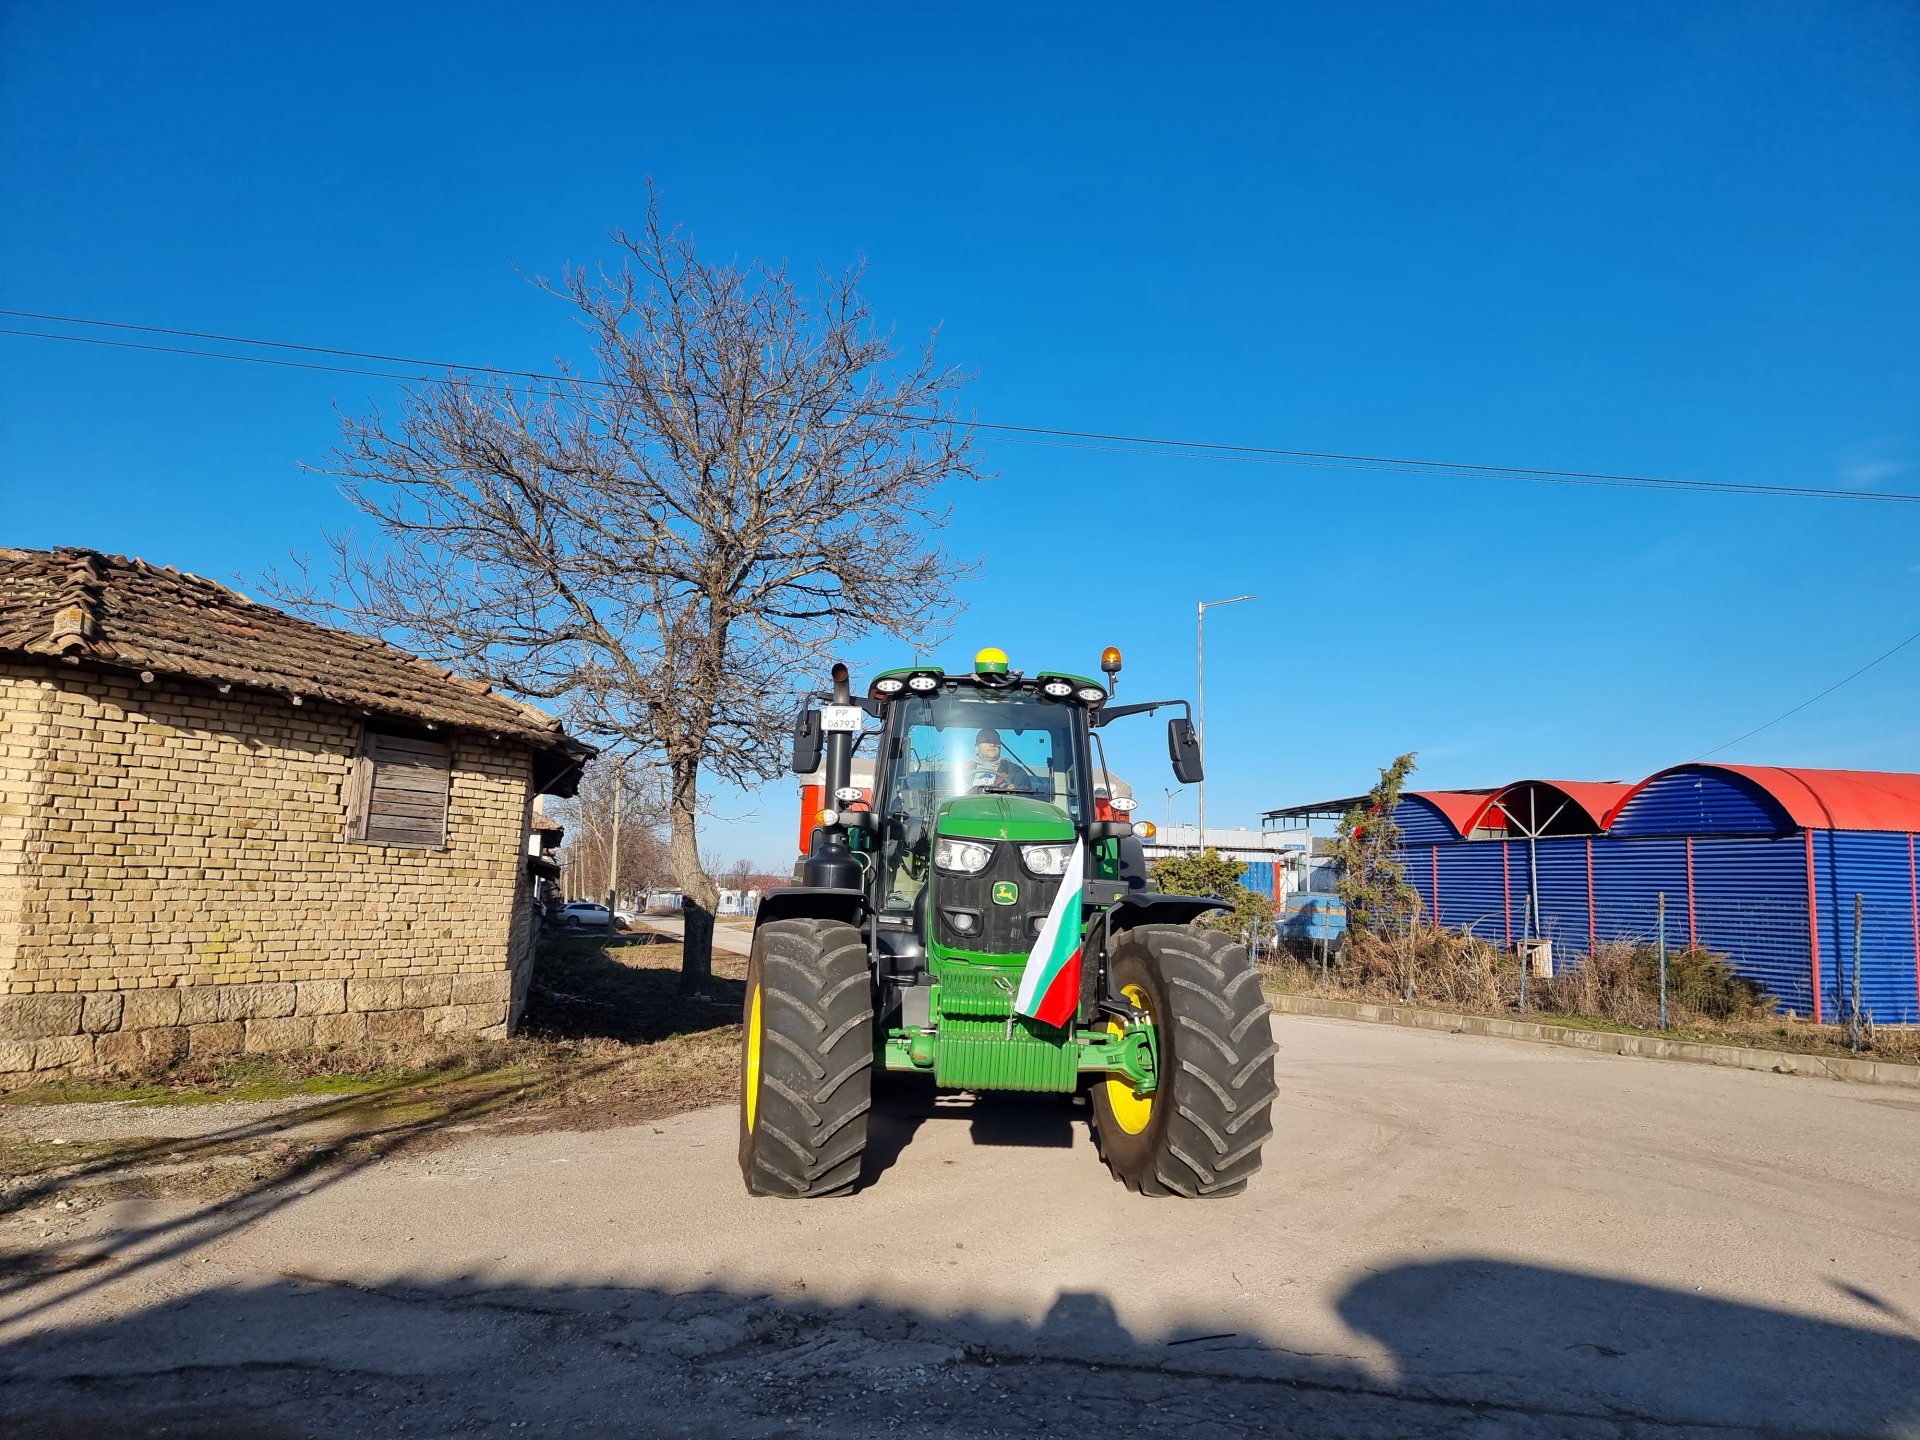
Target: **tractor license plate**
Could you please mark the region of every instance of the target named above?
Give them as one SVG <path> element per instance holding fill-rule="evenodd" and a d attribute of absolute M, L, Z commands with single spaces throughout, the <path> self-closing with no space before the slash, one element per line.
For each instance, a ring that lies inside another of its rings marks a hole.
<path fill-rule="evenodd" d="M 828 732 L 844 732 L 859 733 L 863 727 L 863 710 L 857 706 L 838 706 L 830 705 L 823 708 L 823 729 Z"/>

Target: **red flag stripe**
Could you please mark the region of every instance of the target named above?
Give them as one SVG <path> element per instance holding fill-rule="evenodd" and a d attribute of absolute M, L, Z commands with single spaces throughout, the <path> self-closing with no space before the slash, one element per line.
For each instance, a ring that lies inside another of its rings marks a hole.
<path fill-rule="evenodd" d="M 1071 1023 L 1078 1011 L 1082 959 L 1081 950 L 1077 947 L 1070 957 L 1063 963 L 1043 994 L 1034 1012 L 1034 1018 L 1050 1026 L 1063 1027 Z"/>

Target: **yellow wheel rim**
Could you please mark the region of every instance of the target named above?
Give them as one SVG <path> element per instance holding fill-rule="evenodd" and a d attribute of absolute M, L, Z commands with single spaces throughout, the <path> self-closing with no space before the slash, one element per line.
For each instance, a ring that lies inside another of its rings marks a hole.
<path fill-rule="evenodd" d="M 761 1007 L 761 988 L 756 985 L 752 994 L 747 1028 L 744 1088 L 745 1117 L 748 1131 L 752 1131 L 755 1121 L 761 1064 L 762 1024 Z"/>
<path fill-rule="evenodd" d="M 1151 1121 L 1153 1097 L 1137 1095 L 1129 1081 L 1114 1074 L 1104 1081 L 1107 1102 L 1116 1124 L 1127 1134 L 1141 1134 Z M 1130 985 L 1122 988 L 1122 993 L 1129 1002 L 1145 1013 L 1149 1022 L 1154 1018 L 1145 993 L 1141 987 Z M 1124 1036 L 1127 1028 L 1118 1017 L 1108 1020 L 1109 1033 Z"/>

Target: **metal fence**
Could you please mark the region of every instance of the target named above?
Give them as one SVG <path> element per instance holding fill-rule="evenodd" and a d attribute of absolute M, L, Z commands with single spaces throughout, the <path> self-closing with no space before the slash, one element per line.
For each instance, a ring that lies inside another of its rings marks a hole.
<path fill-rule="evenodd" d="M 1515 951 L 1548 940 L 1555 970 L 1574 966 L 1598 947 L 1616 943 L 1657 949 L 1663 922 L 1667 948 L 1717 954 L 1793 1016 L 1844 1021 L 1856 1010 L 1882 1024 L 1920 1024 L 1920 881 L 1912 835 L 1875 832 L 1803 832 L 1789 836 L 1555 837 L 1538 841 L 1472 840 L 1407 846 L 1404 864 L 1429 922 Z M 1857 939 L 1852 924 L 1856 896 L 1862 913 Z"/>
<path fill-rule="evenodd" d="M 1256 956 L 1271 951 L 1270 964 L 1286 972 L 1287 986 L 1336 995 L 1364 992 L 1409 1003 L 1434 1003 L 1478 1010 L 1571 1014 L 1662 1029 L 1763 1021 L 1770 1010 L 1811 1019 L 1809 1008 L 1791 1006 L 1759 978 L 1769 949 L 1782 950 L 1807 929 L 1806 908 L 1766 893 L 1716 899 L 1716 914 L 1704 915 L 1697 891 L 1691 912 L 1684 896 L 1656 889 L 1647 904 L 1596 905 L 1595 928 L 1607 937 L 1596 946 L 1561 947 L 1556 916 L 1534 921 L 1531 896 L 1523 896 L 1517 944 L 1462 945 L 1467 927 L 1446 933 L 1420 917 L 1396 939 L 1381 944 L 1370 967 L 1357 967 L 1341 935 L 1283 919 L 1272 941 L 1253 945 Z M 1823 965 L 1821 1021 L 1859 1050 L 1876 1027 L 1904 1023 L 1877 1010 L 1866 970 L 1878 936 L 1884 949 L 1897 947 L 1905 917 L 1896 902 L 1860 889 L 1845 897 L 1834 942 Z M 1736 956 L 1707 943 L 1714 935 L 1742 937 L 1749 948 Z"/>

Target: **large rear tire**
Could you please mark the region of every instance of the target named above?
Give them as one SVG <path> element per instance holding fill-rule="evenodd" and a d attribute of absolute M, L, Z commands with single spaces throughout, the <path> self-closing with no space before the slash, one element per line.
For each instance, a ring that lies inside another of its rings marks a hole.
<path fill-rule="evenodd" d="M 743 1178 L 750 1193 L 796 1198 L 838 1194 L 849 1190 L 859 1177 L 871 1102 L 873 1015 L 866 942 L 858 929 L 845 923 L 821 920 L 782 920 L 758 926 L 750 955 L 744 1016 L 739 1154 Z"/>
<path fill-rule="evenodd" d="M 1149 1195 L 1219 1198 L 1239 1193 L 1260 1166 L 1263 1146 L 1271 1134 L 1271 1105 L 1277 1094 L 1272 1065 L 1276 1051 L 1257 972 L 1243 947 L 1217 931 L 1191 926 L 1146 925 L 1121 933 L 1110 952 L 1111 988 L 1148 1012 L 1156 1028 L 1159 1085 L 1149 1097 L 1137 1097 L 1122 1079 L 1097 1082 L 1092 1089 L 1094 1139 L 1113 1174 L 1131 1189 Z"/>

